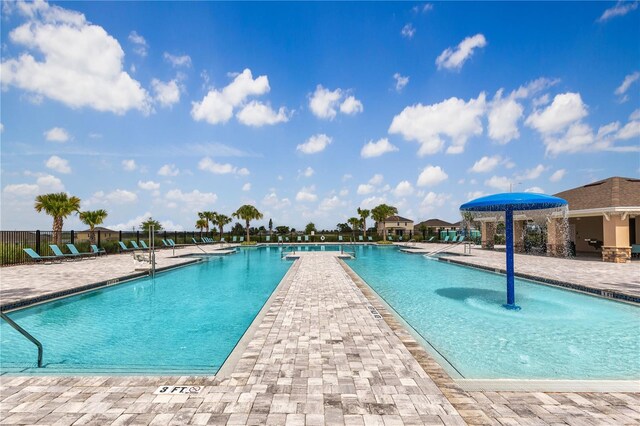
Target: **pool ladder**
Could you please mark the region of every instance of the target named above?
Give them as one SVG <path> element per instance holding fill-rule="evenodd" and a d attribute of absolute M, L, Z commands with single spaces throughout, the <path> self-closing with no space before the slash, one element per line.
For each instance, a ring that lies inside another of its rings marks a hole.
<path fill-rule="evenodd" d="M 283 248 L 281 254 L 281 259 L 285 258 L 288 254 L 295 254 L 295 247 L 291 246 L 289 246 Z"/>
<path fill-rule="evenodd" d="M 38 358 L 37 363 L 38 369 L 42 367 L 43 350 L 43 346 L 38 340 L 16 323 L 9 317 L 4 313 L 0 311 L 0 317 L 6 321 L 9 325 L 37 346 L 38 350 Z"/>

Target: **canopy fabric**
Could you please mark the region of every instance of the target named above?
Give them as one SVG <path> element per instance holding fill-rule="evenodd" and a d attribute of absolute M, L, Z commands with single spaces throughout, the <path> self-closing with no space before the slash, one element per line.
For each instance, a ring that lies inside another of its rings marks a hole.
<path fill-rule="evenodd" d="M 567 201 L 557 197 L 542 194 L 532 193 L 500 193 L 474 199 L 462 205 L 459 210 L 473 212 L 491 212 L 504 211 L 508 209 L 515 211 L 520 211 L 533 210 L 562 207 L 567 205 Z"/>

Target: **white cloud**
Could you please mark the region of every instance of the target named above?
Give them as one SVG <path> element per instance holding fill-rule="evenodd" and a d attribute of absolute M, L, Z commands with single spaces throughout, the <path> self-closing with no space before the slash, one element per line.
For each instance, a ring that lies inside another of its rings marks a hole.
<path fill-rule="evenodd" d="M 614 93 L 619 96 L 620 103 L 628 101 L 628 96 L 626 93 L 633 83 L 637 81 L 640 77 L 640 70 L 626 76 L 624 80 L 619 87 L 617 87 Z"/>
<path fill-rule="evenodd" d="M 583 102 L 579 93 L 573 93 L 570 92 L 556 95 L 551 105 L 542 110 L 536 110 L 527 118 L 525 123 L 539 132 L 544 134 L 555 133 L 559 132 L 565 129 L 570 125 L 586 116 L 588 114 L 586 106 Z"/>
<path fill-rule="evenodd" d="M 640 108 L 635 110 L 630 114 L 629 119 L 633 121 L 640 121 Z"/>
<path fill-rule="evenodd" d="M 437 208 L 444 206 L 445 202 L 450 199 L 450 194 L 430 192 L 425 195 L 420 205 L 420 210 L 423 214 L 434 211 Z"/>
<path fill-rule="evenodd" d="M 11 41 L 35 53 L 22 53 L 19 58 L 12 58 L 2 62 L 0 74 L 3 86 L 15 86 L 38 96 L 45 96 L 74 108 L 89 107 L 97 110 L 123 114 L 131 109 L 137 109 L 145 113 L 151 112 L 151 105 L 149 95 L 141 86 L 139 82 L 131 78 L 123 69 L 124 53 L 118 41 L 107 33 L 102 27 L 88 23 L 84 15 L 42 2 L 37 2 L 30 8 L 21 8 L 28 17 L 28 21 L 10 32 L 9 37 Z"/>
<path fill-rule="evenodd" d="M 446 180 L 448 176 L 440 166 L 435 166 L 429 165 L 423 169 L 423 170 L 420 174 L 417 181 L 417 186 L 434 186 Z"/>
<path fill-rule="evenodd" d="M 319 211 L 330 211 L 344 205 L 345 203 L 336 196 L 334 195 L 335 196 L 325 198 L 321 201 L 318 207 Z"/>
<path fill-rule="evenodd" d="M 340 190 L 339 194 L 341 197 L 345 197 L 349 194 L 349 190 L 347 189 L 344 189 Z"/>
<path fill-rule="evenodd" d="M 250 175 L 249 170 L 245 168 L 239 168 L 228 163 L 217 163 L 209 157 L 203 157 L 198 164 L 198 169 L 210 172 L 214 174 L 237 174 L 243 176 Z"/>
<path fill-rule="evenodd" d="M 640 121 L 631 121 L 619 130 L 616 134 L 616 139 L 625 140 L 640 137 Z"/>
<path fill-rule="evenodd" d="M 394 195 L 397 197 L 404 197 L 412 194 L 414 190 L 413 186 L 411 185 L 409 181 L 405 180 L 399 183 L 393 191 Z"/>
<path fill-rule="evenodd" d="M 530 193 L 535 193 L 544 194 L 545 192 L 542 188 L 535 186 L 533 187 L 527 188 L 523 191 L 525 192 Z"/>
<path fill-rule="evenodd" d="M 545 165 L 539 164 L 537 166 L 531 169 L 527 169 L 522 175 L 518 175 L 517 179 L 530 180 L 537 179 L 546 169 Z"/>
<path fill-rule="evenodd" d="M 148 45 L 146 41 L 143 36 L 139 35 L 136 31 L 132 31 L 129 35 L 128 40 L 135 45 L 133 51 L 137 54 L 143 57 L 147 56 Z"/>
<path fill-rule="evenodd" d="M 638 1 L 618 1 L 615 6 L 612 7 L 605 10 L 602 15 L 598 18 L 597 22 L 604 22 L 612 18 L 619 16 L 623 16 L 632 11 L 638 8 Z"/>
<path fill-rule="evenodd" d="M 254 100 L 242 108 L 236 115 L 236 117 L 240 123 L 250 126 L 256 127 L 260 127 L 264 125 L 272 125 L 289 121 L 289 115 L 284 107 L 281 107 L 277 112 L 272 109 L 271 106 Z"/>
<path fill-rule="evenodd" d="M 518 122 L 523 115 L 524 108 L 512 98 L 501 98 L 502 91 L 500 90 L 496 95 L 490 105 L 490 110 L 488 116 L 488 133 L 490 138 L 502 144 L 506 144 L 510 141 L 519 137 Z"/>
<path fill-rule="evenodd" d="M 71 169 L 67 160 L 64 159 L 53 154 L 45 163 L 46 167 L 59 173 L 66 174 L 71 173 Z"/>
<path fill-rule="evenodd" d="M 305 143 L 297 145 L 296 149 L 301 152 L 305 154 L 313 154 L 321 152 L 332 142 L 332 138 L 324 134 L 318 134 L 310 137 Z"/>
<path fill-rule="evenodd" d="M 384 178 L 385 177 L 381 174 L 374 174 L 374 176 L 369 180 L 369 184 L 375 185 L 379 185 L 383 182 Z"/>
<path fill-rule="evenodd" d="M 371 193 L 375 191 L 375 187 L 373 185 L 369 184 L 360 184 L 357 189 L 357 194 L 360 195 L 366 195 Z"/>
<path fill-rule="evenodd" d="M 433 10 L 434 5 L 430 3 L 426 3 L 422 5 L 417 5 L 412 8 L 413 12 L 416 13 L 423 12 L 421 13 L 426 13 L 432 10 Z"/>
<path fill-rule="evenodd" d="M 364 145 L 361 151 L 361 158 L 368 158 L 377 157 L 390 152 L 398 151 L 397 147 L 389 142 L 387 138 L 382 138 L 375 142 L 370 141 Z"/>
<path fill-rule="evenodd" d="M 111 229 L 116 230 L 129 231 L 133 229 L 139 229 L 141 224 L 145 221 L 152 217 L 151 212 L 147 212 L 142 215 L 136 217 L 126 222 L 113 225 L 104 225 Z M 180 225 L 174 224 L 171 220 L 160 220 L 159 221 L 163 228 L 169 231 L 182 231 L 185 229 Z"/>
<path fill-rule="evenodd" d="M 346 92 L 339 88 L 332 91 L 323 87 L 322 85 L 317 85 L 315 92 L 309 96 L 309 106 L 312 113 L 318 118 L 328 120 L 332 120 L 336 117 L 338 108 L 342 114 L 353 115 L 363 111 L 363 103 L 351 95 L 344 98 Z"/>
<path fill-rule="evenodd" d="M 152 79 L 151 84 L 152 88 L 155 93 L 154 99 L 163 107 L 168 107 L 180 101 L 180 88 L 176 80 L 171 80 L 165 83 L 157 79 Z"/>
<path fill-rule="evenodd" d="M 371 197 L 366 198 L 360 203 L 360 207 L 366 209 L 370 209 L 387 202 L 386 198 L 384 197 L 371 196 Z"/>
<path fill-rule="evenodd" d="M 519 99 L 528 98 L 533 96 L 542 91 L 554 86 L 560 82 L 558 78 L 552 79 L 544 77 L 539 78 L 529 82 L 525 85 L 521 86 L 510 94 L 510 98 Z M 547 101 L 543 103 L 547 103 Z"/>
<path fill-rule="evenodd" d="M 36 184 L 28 184 L 25 183 L 21 184 L 10 184 L 5 186 L 3 190 L 4 194 L 22 197 L 31 197 L 36 196 L 39 192 L 39 186 Z"/>
<path fill-rule="evenodd" d="M 486 195 L 483 191 L 474 191 L 467 193 L 467 201 L 482 197 Z"/>
<path fill-rule="evenodd" d="M 138 199 L 137 195 L 133 192 L 126 190 L 121 189 L 117 189 L 106 194 L 104 191 L 98 191 L 93 194 L 86 203 L 87 206 L 92 206 L 97 204 L 101 205 L 120 204 L 130 204 L 136 202 Z"/>
<path fill-rule="evenodd" d="M 48 141 L 59 142 L 65 142 L 69 140 L 70 136 L 67 131 L 63 128 L 58 127 L 54 127 L 44 132 L 45 139 Z"/>
<path fill-rule="evenodd" d="M 318 197 L 317 196 L 314 192 L 315 191 L 315 187 L 313 186 L 309 186 L 311 187 L 303 187 L 296 195 L 296 201 L 308 202 L 312 202 L 316 201 Z"/>
<path fill-rule="evenodd" d="M 160 184 L 150 180 L 148 181 L 138 181 L 138 186 L 140 189 L 147 190 L 156 190 L 160 188 Z"/>
<path fill-rule="evenodd" d="M 0 133 L 4 132 L 4 126 L 1 122 L 0 125 Z"/>
<path fill-rule="evenodd" d="M 278 199 L 277 193 L 273 191 L 263 197 L 262 204 L 270 208 L 278 210 L 286 208 L 291 206 L 291 201 L 287 198 Z"/>
<path fill-rule="evenodd" d="M 342 103 L 340 106 L 340 112 L 349 115 L 354 115 L 363 111 L 363 106 L 362 102 L 358 100 L 353 96 L 348 96 Z"/>
<path fill-rule="evenodd" d="M 61 180 L 55 176 L 49 175 L 44 175 L 38 177 L 36 181 L 36 185 L 37 184 L 41 193 L 50 192 L 57 192 L 64 191 L 64 186 Z"/>
<path fill-rule="evenodd" d="M 505 192 L 509 191 L 511 187 L 512 181 L 506 177 L 492 176 L 491 178 L 485 181 L 485 185 L 498 190 Z"/>
<path fill-rule="evenodd" d="M 461 41 L 455 49 L 449 48 L 445 49 L 438 57 L 436 60 L 436 64 L 439 69 L 443 68 L 450 69 L 460 69 L 467 59 L 471 57 L 475 49 L 485 47 L 487 43 L 483 34 L 476 34 L 476 35 L 468 37 Z"/>
<path fill-rule="evenodd" d="M 176 203 L 182 210 L 195 212 L 203 210 L 209 207 L 216 202 L 218 197 L 215 193 L 205 192 L 201 192 L 198 190 L 194 190 L 190 192 L 183 192 L 179 189 L 175 189 L 168 191 L 165 195 L 165 200 Z"/>
<path fill-rule="evenodd" d="M 484 173 L 492 171 L 503 159 L 498 155 L 490 157 L 484 156 L 479 160 L 475 162 L 470 171 L 476 173 Z"/>
<path fill-rule="evenodd" d="M 446 152 L 452 154 L 463 153 L 467 139 L 472 136 L 482 134 L 483 129 L 481 119 L 485 111 L 485 94 L 481 93 L 476 99 L 471 99 L 467 102 L 461 99 L 453 97 L 439 103 L 428 105 L 417 104 L 413 106 L 406 107 L 402 112 L 394 117 L 388 131 L 392 134 L 401 134 L 405 140 L 417 141 L 420 145 L 418 155 L 434 154 L 442 150 L 444 143 L 441 136 L 448 136 L 451 140 L 451 145 Z"/>
<path fill-rule="evenodd" d="M 125 171 L 132 171 L 136 170 L 137 166 L 135 160 L 131 159 L 126 159 L 121 162 L 122 166 Z"/>
<path fill-rule="evenodd" d="M 246 183 L 242 186 L 242 191 L 250 191 L 251 189 L 251 183 L 248 182 Z"/>
<path fill-rule="evenodd" d="M 396 82 L 395 87 L 396 92 L 401 92 L 404 87 L 409 83 L 410 78 L 407 76 L 403 76 L 399 73 L 395 73 L 393 76 Z"/>
<path fill-rule="evenodd" d="M 190 56 L 186 55 L 179 55 L 181 56 L 169 54 L 168 52 L 164 52 L 163 56 L 165 60 L 170 63 L 175 67 L 180 67 L 182 66 L 187 67 L 191 67 L 192 62 Z"/>
<path fill-rule="evenodd" d="M 199 121 L 205 121 L 212 124 L 226 123 L 233 115 L 233 110 L 244 103 L 249 96 L 259 96 L 268 93 L 270 89 L 268 78 L 265 74 L 254 79 L 250 69 L 246 69 L 241 73 L 236 75 L 233 81 L 221 90 L 211 89 L 201 102 L 192 102 L 192 107 L 191 114 L 194 120 Z"/>
<path fill-rule="evenodd" d="M 564 169 L 558 169 L 560 170 L 556 170 L 549 178 L 550 181 L 553 182 L 559 182 L 565 176 L 566 172 L 566 170 Z"/>
<path fill-rule="evenodd" d="M 416 30 L 411 23 L 407 23 L 409 24 L 404 25 L 401 31 L 401 35 L 406 38 L 410 39 L 414 37 Z"/>
<path fill-rule="evenodd" d="M 176 164 L 165 164 L 157 171 L 158 175 L 165 176 L 177 176 L 180 172 L 180 170 L 174 165 Z"/>
<path fill-rule="evenodd" d="M 315 172 L 314 169 L 309 166 L 305 170 L 301 171 L 299 171 L 299 175 L 301 175 L 305 177 L 309 177 L 313 176 Z"/>

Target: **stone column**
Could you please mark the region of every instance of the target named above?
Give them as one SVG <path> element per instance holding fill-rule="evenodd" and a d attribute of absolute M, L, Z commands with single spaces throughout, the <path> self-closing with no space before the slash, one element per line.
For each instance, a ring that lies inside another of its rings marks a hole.
<path fill-rule="evenodd" d="M 514 220 L 513 224 L 514 238 L 513 243 L 514 241 L 514 252 L 519 253 L 525 253 L 524 239 L 525 233 L 526 221 L 522 220 Z"/>
<path fill-rule="evenodd" d="M 482 248 L 489 249 L 493 249 L 494 245 L 494 241 L 496 228 L 496 222 L 481 222 L 481 244 Z"/>
<path fill-rule="evenodd" d="M 565 255 L 566 235 L 562 225 L 563 219 L 550 218 L 547 222 L 547 256 L 561 257 Z"/>
<path fill-rule="evenodd" d="M 603 219 L 603 242 L 602 253 L 603 261 L 617 263 L 625 263 L 631 260 L 631 250 L 629 238 L 629 220 L 628 216 L 623 219 L 621 215 L 616 215 L 610 214 L 608 220 L 606 216 Z"/>

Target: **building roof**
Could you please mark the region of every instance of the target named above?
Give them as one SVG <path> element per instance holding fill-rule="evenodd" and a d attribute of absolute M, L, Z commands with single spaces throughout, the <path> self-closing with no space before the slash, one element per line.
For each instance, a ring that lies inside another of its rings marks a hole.
<path fill-rule="evenodd" d="M 93 228 L 95 232 L 99 231 L 104 232 L 118 232 L 104 227 L 97 226 Z M 90 229 L 85 229 L 87 230 L 79 231 L 82 232 L 90 232 Z"/>
<path fill-rule="evenodd" d="M 419 223 L 415 225 L 416 229 L 423 225 L 426 227 L 436 227 L 434 228 L 443 227 L 450 227 L 453 225 L 452 224 L 443 220 L 435 218 L 433 218 Z"/>
<path fill-rule="evenodd" d="M 567 201 L 569 205 L 569 210 L 581 210 L 601 208 L 619 207 L 640 206 L 640 179 L 620 177 L 611 177 L 606 179 L 568 190 L 556 194 L 554 195 Z"/>
<path fill-rule="evenodd" d="M 385 222 L 413 222 L 413 220 L 409 219 L 396 215 L 392 216 L 390 216 L 385 219 Z"/>

